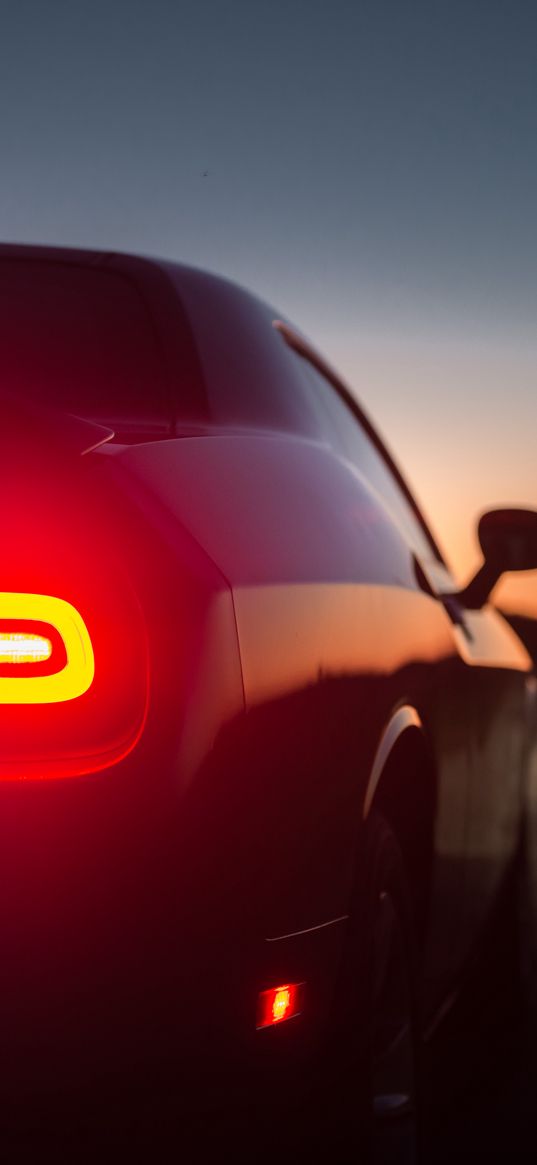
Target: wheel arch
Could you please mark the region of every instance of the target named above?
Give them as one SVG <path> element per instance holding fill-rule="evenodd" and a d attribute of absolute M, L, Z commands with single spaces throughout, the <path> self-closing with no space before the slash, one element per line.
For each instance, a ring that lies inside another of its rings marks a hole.
<path fill-rule="evenodd" d="M 408 878 L 418 938 L 422 943 L 427 929 L 434 851 L 434 823 L 436 811 L 437 791 L 436 769 L 433 750 L 421 717 L 415 707 L 405 704 L 397 708 L 385 727 L 376 752 L 364 799 L 363 816 L 365 821 L 373 809 L 381 813 L 393 829 L 401 849 Z"/>

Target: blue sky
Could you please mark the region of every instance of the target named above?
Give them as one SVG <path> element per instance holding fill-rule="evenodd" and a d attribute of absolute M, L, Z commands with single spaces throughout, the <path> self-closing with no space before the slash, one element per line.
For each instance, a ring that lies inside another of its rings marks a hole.
<path fill-rule="evenodd" d="M 343 370 L 397 454 L 452 558 L 463 574 L 472 556 L 471 529 L 475 511 L 492 502 L 537 503 L 534 445 L 537 428 L 537 231 L 537 5 L 514 0 L 328 2 L 218 0 L 71 0 L 1 3 L 0 80 L 0 234 L 3 239 L 105 247 L 161 254 L 223 272 L 258 291 L 299 323 Z"/>

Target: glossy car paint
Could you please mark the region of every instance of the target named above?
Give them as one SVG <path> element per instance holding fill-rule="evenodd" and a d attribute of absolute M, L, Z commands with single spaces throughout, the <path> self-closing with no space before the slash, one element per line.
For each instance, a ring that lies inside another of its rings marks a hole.
<path fill-rule="evenodd" d="M 76 766 L 76 737 L 69 747 L 69 778 L 21 779 L 10 769 L 0 787 L 0 917 L 3 937 L 0 1012 L 11 1096 L 95 1085 L 114 1094 L 119 1081 L 143 1092 L 151 1080 L 202 1079 L 206 1092 L 222 1088 L 218 1065 L 243 1079 L 255 1065 L 272 1073 L 309 1058 L 329 1031 L 365 815 L 386 793 L 385 773 L 400 755 L 403 785 L 393 803 L 407 832 L 430 857 L 414 874 L 424 930 L 424 1023 L 433 1019 L 479 936 L 516 849 L 520 819 L 528 656 L 515 634 L 492 605 L 471 613 L 456 607 L 454 582 L 427 532 L 421 553 L 363 472 L 340 455 L 318 425 L 305 423 L 298 398 L 297 361 L 269 308 L 221 279 L 150 260 L 2 247 L 0 260 L 110 269 L 137 285 L 158 336 L 171 412 L 145 428 L 135 418 L 91 453 L 50 453 L 45 429 L 40 444 L 40 471 L 21 494 L 19 454 L 4 493 L 4 509 L 23 524 L 39 494 L 41 507 L 53 512 L 70 578 L 64 594 L 61 571 L 28 555 L 21 570 L 2 565 L 2 589 L 40 589 L 55 574 L 55 595 L 79 594 L 82 609 L 108 591 L 115 614 L 108 631 L 131 625 L 119 613 L 124 582 L 136 648 L 123 677 L 136 675 L 138 655 L 147 659 L 127 751 L 92 767 L 87 750 L 105 757 L 103 741 L 85 745 Z M 256 1033 L 257 993 L 285 982 L 305 983 L 303 1013 L 291 1023 Z M 63 508 L 47 503 L 47 489 L 58 473 L 64 500 Z M 94 704 L 94 732 L 114 703 Z M 273 414 L 265 404 L 275 383 Z M 87 528 L 91 554 L 80 549 Z M 113 417 L 87 417 L 111 425 Z"/>

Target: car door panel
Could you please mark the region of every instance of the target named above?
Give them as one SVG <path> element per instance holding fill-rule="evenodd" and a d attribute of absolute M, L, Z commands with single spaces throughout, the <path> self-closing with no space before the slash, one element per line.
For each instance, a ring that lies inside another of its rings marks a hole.
<path fill-rule="evenodd" d="M 464 612 L 464 630 L 458 628 L 456 637 L 461 655 L 467 662 L 472 673 L 471 702 L 469 706 L 471 765 L 466 835 L 465 912 L 464 929 L 469 948 L 489 915 L 510 863 L 514 858 L 519 840 L 522 808 L 523 761 L 526 733 L 526 681 L 532 664 L 523 645 L 507 623 L 490 605 L 481 610 Z"/>

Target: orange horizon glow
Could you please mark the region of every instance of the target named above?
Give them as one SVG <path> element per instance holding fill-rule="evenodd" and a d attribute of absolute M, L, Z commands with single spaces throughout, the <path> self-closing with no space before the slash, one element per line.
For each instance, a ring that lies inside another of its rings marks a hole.
<path fill-rule="evenodd" d="M 537 344 L 514 329 L 490 328 L 467 319 L 444 319 L 431 326 L 402 319 L 373 329 L 365 326 L 326 335 L 326 348 L 384 440 L 414 494 L 458 583 L 464 587 L 482 562 L 476 535 L 478 517 L 487 509 L 516 506 L 537 510 L 537 479 L 535 451 L 537 424 Z M 537 572 L 503 575 L 492 597 L 493 603 L 503 609 L 537 618 Z M 322 320 L 318 328 L 322 339 Z"/>

